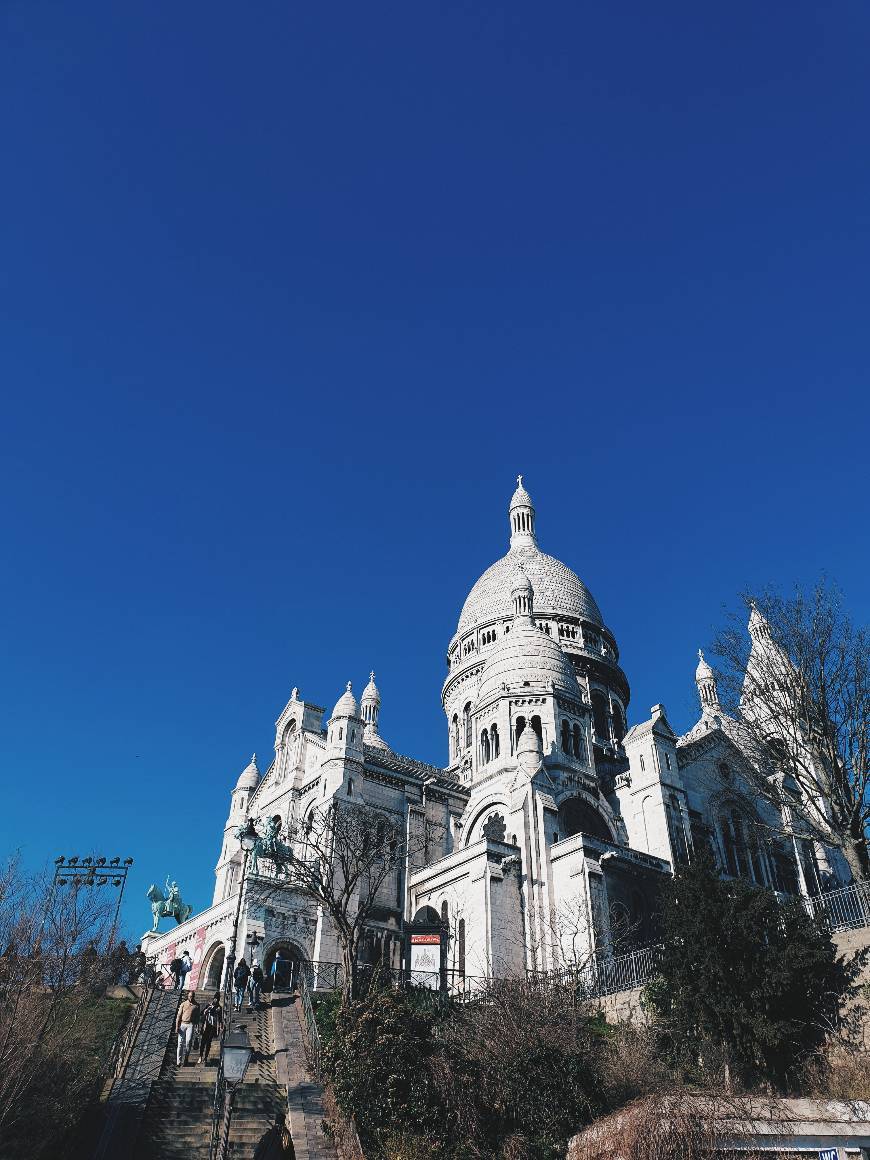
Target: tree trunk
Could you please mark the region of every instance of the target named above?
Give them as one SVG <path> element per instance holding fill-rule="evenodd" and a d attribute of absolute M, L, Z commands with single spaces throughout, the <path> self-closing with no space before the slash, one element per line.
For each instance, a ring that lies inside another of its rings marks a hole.
<path fill-rule="evenodd" d="M 868 853 L 867 840 L 863 835 L 856 837 L 849 834 L 843 844 L 842 849 L 854 879 L 857 882 L 867 882 L 870 878 L 870 853 Z"/>
<path fill-rule="evenodd" d="M 357 997 L 357 948 L 354 940 L 349 940 L 342 945 L 342 961 L 344 976 L 342 988 L 342 1006 L 346 1006 Z"/>

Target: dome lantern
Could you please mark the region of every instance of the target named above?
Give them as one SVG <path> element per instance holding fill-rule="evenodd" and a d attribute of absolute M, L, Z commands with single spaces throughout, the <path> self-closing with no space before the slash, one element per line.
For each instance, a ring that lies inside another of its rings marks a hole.
<path fill-rule="evenodd" d="M 523 485 L 523 477 L 520 473 L 517 477 L 517 487 L 512 497 L 509 508 L 509 515 L 511 531 L 511 546 L 528 545 L 536 545 L 535 528 L 535 510 L 531 497 Z"/>
<path fill-rule="evenodd" d="M 375 681 L 375 674 L 372 670 L 369 682 L 364 691 L 360 703 L 360 710 L 364 725 L 363 739 L 365 744 L 388 750 L 389 745 L 379 736 L 379 726 L 378 722 L 381 702 L 380 694 Z"/>
<path fill-rule="evenodd" d="M 534 591 L 531 582 L 526 574 L 522 569 L 518 567 L 516 577 L 511 588 L 511 594 L 515 619 L 533 620 L 534 614 Z"/>

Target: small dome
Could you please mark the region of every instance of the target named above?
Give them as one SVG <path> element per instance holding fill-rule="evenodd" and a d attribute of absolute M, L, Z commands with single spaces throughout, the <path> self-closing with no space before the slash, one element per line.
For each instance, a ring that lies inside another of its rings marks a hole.
<path fill-rule="evenodd" d="M 259 783 L 260 777 L 260 772 L 257 765 L 256 754 L 253 754 L 251 761 L 242 771 L 236 783 L 235 789 L 255 789 Z"/>
<path fill-rule="evenodd" d="M 477 705 L 483 705 L 500 692 L 504 684 L 514 687 L 527 683 L 534 686 L 546 686 L 552 681 L 554 688 L 576 699 L 580 697 L 580 688 L 571 662 L 556 642 L 528 620 L 518 618 L 513 621 L 510 631 L 494 649 L 488 658 L 481 674 L 477 700 Z"/>
<path fill-rule="evenodd" d="M 366 704 L 367 702 L 374 701 L 380 704 L 380 696 L 379 691 L 375 682 L 375 674 L 373 670 L 370 674 L 370 679 L 362 695 L 361 704 Z"/>
<path fill-rule="evenodd" d="M 531 497 L 523 485 L 522 480 L 522 475 L 517 476 L 517 487 L 513 495 L 508 509 L 511 511 L 519 507 L 534 507 Z"/>
<path fill-rule="evenodd" d="M 514 570 L 510 591 L 512 596 L 520 594 L 531 594 L 533 591 L 533 586 L 527 574 L 521 566 L 517 566 Z"/>
<path fill-rule="evenodd" d="M 706 661 L 704 657 L 703 651 L 698 649 L 699 662 L 696 669 L 695 677 L 696 681 L 708 680 L 714 678 L 714 673 L 711 667 Z"/>
<path fill-rule="evenodd" d="M 332 715 L 333 718 L 340 717 L 359 717 L 359 708 L 352 691 L 352 682 L 348 681 L 345 691 L 335 705 Z"/>

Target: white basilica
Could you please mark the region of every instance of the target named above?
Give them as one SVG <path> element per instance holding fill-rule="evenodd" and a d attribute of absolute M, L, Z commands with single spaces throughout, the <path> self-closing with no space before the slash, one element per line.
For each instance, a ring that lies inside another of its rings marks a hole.
<path fill-rule="evenodd" d="M 509 506 L 510 548 L 473 584 L 447 651 L 448 670 L 442 691 L 449 747 L 449 764 L 440 769 L 395 752 L 380 734 L 380 697 L 373 674 L 358 703 L 349 683 L 330 716 L 294 691 L 276 722 L 275 757 L 262 774 L 254 758 L 233 786 L 217 863 L 213 906 L 173 929 L 145 937 L 143 949 L 166 962 L 187 949 L 195 962 L 189 986 L 218 987 L 237 909 L 239 913 L 238 955 L 254 953 L 267 969 L 278 951 L 295 961 L 334 962 L 341 958 L 330 923 L 309 900 L 289 889 L 261 891 L 250 875 L 240 896 L 242 857 L 234 831 L 248 819 L 281 818 L 283 838 L 301 849 L 309 812 L 337 797 L 372 804 L 413 829 L 431 822 L 432 846 L 395 875 L 381 890 L 363 949 L 366 959 L 399 965 L 404 927 L 417 918 L 444 922 L 450 933 L 448 960 L 452 982 L 583 964 L 592 955 L 618 954 L 654 940 L 655 893 L 660 877 L 701 849 L 711 852 L 725 875 L 746 877 L 786 893 L 814 894 L 848 878 L 843 866 L 810 841 L 777 840 L 761 825 L 770 806 L 751 798 L 741 774 L 748 760 L 737 726 L 719 706 L 715 677 L 702 655 L 696 671 L 701 716 L 687 735 L 675 736 L 662 705 L 653 706 L 650 718 L 625 730 L 630 691 L 615 638 L 592 595 L 571 568 L 538 547 L 534 506 L 520 479 Z M 748 628 L 754 649 L 771 648 L 762 617 L 753 612 Z"/>

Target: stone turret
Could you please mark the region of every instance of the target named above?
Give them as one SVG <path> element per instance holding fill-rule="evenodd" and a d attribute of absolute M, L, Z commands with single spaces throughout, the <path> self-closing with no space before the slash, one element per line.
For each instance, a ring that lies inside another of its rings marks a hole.
<path fill-rule="evenodd" d="M 379 691 L 375 682 L 375 674 L 372 670 L 369 682 L 364 691 L 361 700 L 361 710 L 364 727 L 363 739 L 365 744 L 384 749 L 389 749 L 387 743 L 380 737 L 378 724 L 381 700 Z"/>

